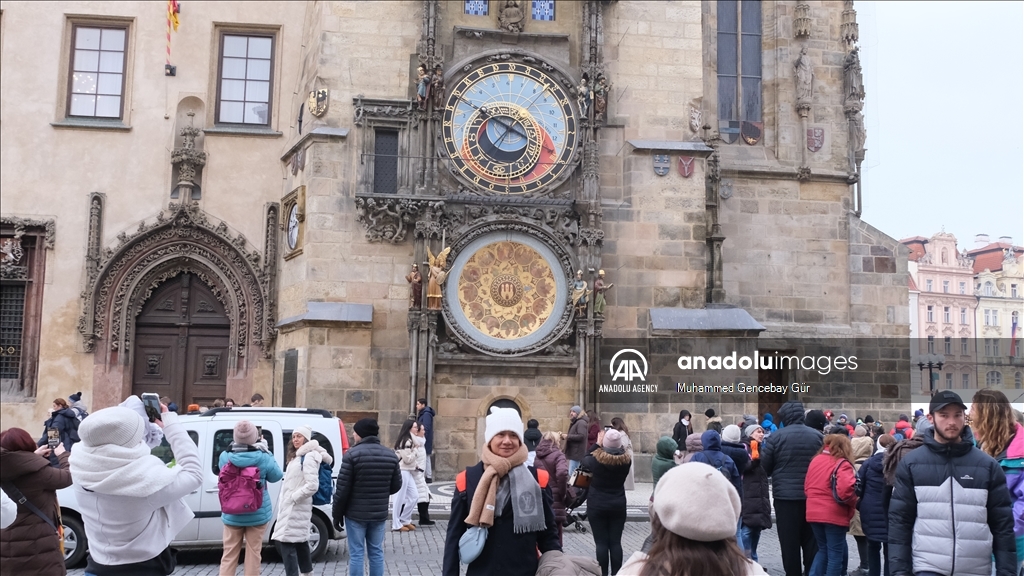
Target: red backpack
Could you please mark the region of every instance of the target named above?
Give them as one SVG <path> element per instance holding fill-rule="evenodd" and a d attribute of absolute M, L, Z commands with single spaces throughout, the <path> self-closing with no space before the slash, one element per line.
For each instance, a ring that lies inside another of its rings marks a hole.
<path fill-rule="evenodd" d="M 261 508 L 263 501 L 263 485 L 261 480 L 259 467 L 253 466 L 239 468 L 229 461 L 220 470 L 218 480 L 218 493 L 222 513 L 231 514 L 247 514 L 255 512 Z"/>

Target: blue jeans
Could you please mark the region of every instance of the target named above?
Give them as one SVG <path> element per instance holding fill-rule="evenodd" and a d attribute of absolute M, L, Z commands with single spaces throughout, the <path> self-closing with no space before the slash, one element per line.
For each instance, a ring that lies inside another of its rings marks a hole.
<path fill-rule="evenodd" d="M 568 465 L 569 463 L 568 476 L 572 477 L 571 476 L 573 473 L 579 466 L 581 462 L 579 461 L 573 460 L 569 460 Z"/>
<path fill-rule="evenodd" d="M 364 556 L 368 556 L 369 564 L 369 576 L 384 576 L 384 563 L 383 542 L 386 521 L 370 522 L 360 522 L 346 517 L 345 522 L 349 555 L 349 576 L 364 576 Z"/>
<path fill-rule="evenodd" d="M 810 576 L 843 576 L 848 559 L 848 551 L 846 537 L 849 528 L 832 524 L 811 522 L 810 525 L 818 546 L 818 551 L 812 563 L 810 570 Z"/>
<path fill-rule="evenodd" d="M 759 542 L 760 535 L 762 530 L 757 528 L 752 528 L 743 524 L 742 528 L 743 542 L 743 548 L 749 558 L 756 562 L 758 561 L 757 552 L 757 546 Z"/>

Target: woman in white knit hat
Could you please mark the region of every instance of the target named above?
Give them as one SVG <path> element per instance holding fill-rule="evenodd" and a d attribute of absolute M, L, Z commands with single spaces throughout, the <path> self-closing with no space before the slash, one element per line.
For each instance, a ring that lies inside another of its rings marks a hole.
<path fill-rule="evenodd" d="M 468 564 L 465 576 L 489 576 L 495 574 L 511 576 L 534 576 L 538 569 L 537 552 L 561 551 L 548 481 L 548 472 L 525 465 L 528 452 L 523 438 L 524 426 L 518 411 L 511 408 L 492 407 L 485 421 L 485 444 L 481 451 L 481 462 L 459 473 L 456 478 L 456 491 L 451 502 L 451 514 L 445 542 L 442 575 L 459 576 L 461 563 Z"/>
<path fill-rule="evenodd" d="M 312 436 L 312 430 L 303 424 L 293 430 L 286 457 L 286 467 L 277 505 L 278 514 L 272 537 L 282 558 L 287 576 L 312 575 L 312 562 L 308 543 L 314 495 L 319 489 L 319 469 L 322 461 L 332 466 L 333 458 Z"/>
<path fill-rule="evenodd" d="M 101 576 L 109 574 L 131 574 L 135 576 L 162 576 L 173 571 L 175 561 L 168 545 L 194 515 L 183 498 L 202 485 L 202 468 L 197 447 L 178 420 L 178 415 L 161 405 L 161 420 L 156 420 L 174 455 L 177 464 L 169 469 L 158 457 L 152 456 L 146 442 L 148 421 L 130 408 L 119 406 L 96 411 L 82 421 L 78 431 L 81 441 L 69 458 L 74 487 L 89 543 L 89 560 L 86 573 Z"/>
<path fill-rule="evenodd" d="M 679 465 L 665 473 L 658 482 L 654 496 L 654 517 L 652 524 L 654 543 L 648 554 L 635 552 L 617 574 L 623 576 L 768 576 L 759 564 L 747 559 L 736 542 L 736 528 L 741 512 L 740 496 L 727 478 L 713 467 L 700 462 L 690 462 Z"/>

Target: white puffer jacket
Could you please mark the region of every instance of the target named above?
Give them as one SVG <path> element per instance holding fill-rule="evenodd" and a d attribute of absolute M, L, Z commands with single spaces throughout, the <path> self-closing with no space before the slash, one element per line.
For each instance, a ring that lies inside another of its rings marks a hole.
<path fill-rule="evenodd" d="M 309 537 L 312 509 L 312 497 L 319 489 L 319 468 L 321 461 L 332 466 L 333 460 L 329 453 L 315 440 L 310 440 L 298 449 L 295 456 L 287 465 L 276 508 L 278 512 L 277 521 L 272 536 L 273 540 L 292 543 L 307 542 Z"/>
<path fill-rule="evenodd" d="M 411 472 L 415 480 L 418 494 L 417 502 L 421 503 L 430 501 L 430 495 L 428 487 L 425 480 L 425 472 L 427 456 L 425 448 L 425 437 L 412 436 L 414 444 L 414 451 L 416 459 L 416 469 Z"/>

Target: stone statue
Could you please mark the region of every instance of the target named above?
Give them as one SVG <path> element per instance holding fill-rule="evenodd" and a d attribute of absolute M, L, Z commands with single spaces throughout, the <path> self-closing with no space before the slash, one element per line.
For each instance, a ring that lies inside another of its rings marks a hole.
<path fill-rule="evenodd" d="M 795 64 L 796 90 L 796 98 L 798 104 L 809 104 L 812 99 L 812 87 L 813 73 L 811 69 L 810 60 L 808 56 L 806 47 L 803 47 Z"/>
<path fill-rule="evenodd" d="M 520 1 L 516 0 L 506 0 L 499 9 L 499 27 L 511 33 L 518 33 L 522 32 L 525 19 L 525 14 L 523 10 L 520 6 Z"/>
<path fill-rule="evenodd" d="M 583 278 L 582 270 L 578 270 L 573 285 L 573 289 L 571 297 L 573 305 L 576 310 L 577 314 L 581 315 L 585 314 L 586 309 L 591 291 L 587 289 L 588 287 L 587 283 Z"/>
<path fill-rule="evenodd" d="M 451 247 L 444 248 L 436 258 L 428 246 L 427 250 L 428 254 L 429 272 L 427 295 L 427 308 L 430 310 L 441 310 L 443 294 L 441 288 L 447 276 L 447 272 L 445 269 L 447 257 L 451 250 Z"/>
<path fill-rule="evenodd" d="M 419 109 L 426 110 L 430 91 L 431 80 L 424 65 L 420 65 L 417 69 L 417 101 Z"/>
<path fill-rule="evenodd" d="M 597 279 L 595 279 L 593 288 L 594 296 L 594 314 L 603 316 L 606 304 L 604 293 L 613 287 L 613 283 L 605 283 L 605 270 L 599 270 Z"/>
<path fill-rule="evenodd" d="M 431 80 L 430 92 L 433 102 L 434 109 L 439 110 L 443 105 L 443 101 L 445 94 L 445 88 L 442 67 L 439 65 L 435 67 L 433 76 Z"/>
<path fill-rule="evenodd" d="M 846 57 L 844 63 L 844 90 L 845 98 L 844 105 L 847 110 L 860 110 L 863 105 L 863 100 L 865 96 L 863 81 L 862 69 L 859 58 L 859 48 L 854 48 Z"/>
<path fill-rule="evenodd" d="M 593 98 L 595 114 L 595 120 L 600 121 L 604 121 L 607 110 L 607 99 L 610 87 L 604 75 L 599 75 L 593 90 Z"/>
<path fill-rule="evenodd" d="M 866 130 L 864 124 L 864 118 L 862 112 L 856 111 L 851 118 L 850 145 L 854 152 L 857 159 L 863 159 L 866 141 Z"/>
<path fill-rule="evenodd" d="M 412 269 L 410 273 L 406 275 L 405 279 L 410 285 L 410 309 L 419 309 L 422 305 L 422 276 L 420 273 L 416 264 L 412 264 Z"/>

